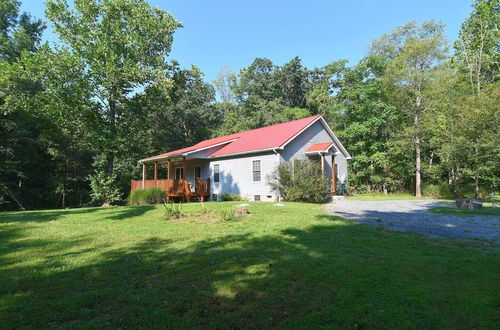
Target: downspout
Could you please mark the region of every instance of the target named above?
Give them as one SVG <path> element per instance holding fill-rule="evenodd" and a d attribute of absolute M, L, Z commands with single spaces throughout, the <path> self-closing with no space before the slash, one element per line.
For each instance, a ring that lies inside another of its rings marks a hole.
<path fill-rule="evenodd" d="M 279 165 L 281 161 L 280 155 L 278 151 L 277 152 L 277 148 L 274 148 L 272 149 L 273 151 L 276 155 L 276 159 L 275 164 L 276 162 L 275 166 L 279 166 Z M 276 198 L 279 203 L 281 196 L 279 195 L 277 195 Z"/>

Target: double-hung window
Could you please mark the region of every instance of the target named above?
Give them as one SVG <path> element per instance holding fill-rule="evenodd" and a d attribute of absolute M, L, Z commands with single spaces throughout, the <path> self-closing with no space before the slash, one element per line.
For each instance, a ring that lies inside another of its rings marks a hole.
<path fill-rule="evenodd" d="M 260 160 L 255 160 L 252 162 L 253 180 L 254 181 L 261 181 L 261 164 Z"/>
<path fill-rule="evenodd" d="M 220 182 L 220 166 L 219 164 L 215 164 L 213 168 L 214 170 L 214 182 Z"/>

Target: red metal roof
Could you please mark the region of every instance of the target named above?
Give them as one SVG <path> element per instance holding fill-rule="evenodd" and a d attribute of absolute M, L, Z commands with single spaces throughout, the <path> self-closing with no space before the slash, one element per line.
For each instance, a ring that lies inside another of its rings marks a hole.
<path fill-rule="evenodd" d="M 294 137 L 304 129 L 322 116 L 319 115 L 309 117 L 265 127 L 242 132 L 219 137 L 202 141 L 196 145 L 143 159 L 140 161 L 145 161 L 172 156 L 182 155 L 211 147 L 211 146 L 222 145 L 222 147 L 208 156 L 211 157 L 221 156 L 255 151 L 275 148 L 279 148 Z"/>
<path fill-rule="evenodd" d="M 329 149 L 333 144 L 333 142 L 324 142 L 326 143 L 321 143 L 315 144 L 310 147 L 305 151 L 307 152 L 316 152 L 325 151 Z"/>

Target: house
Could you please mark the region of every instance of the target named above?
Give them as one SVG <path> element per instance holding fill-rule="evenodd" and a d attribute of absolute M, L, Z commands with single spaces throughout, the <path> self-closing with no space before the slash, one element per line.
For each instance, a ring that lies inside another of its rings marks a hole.
<path fill-rule="evenodd" d="M 344 183 L 347 179 L 347 161 L 351 157 L 322 117 L 317 115 L 301 119 L 206 140 L 192 146 L 139 160 L 143 167 L 143 179 L 131 181 L 131 190 L 159 187 L 167 192 L 167 198 L 180 197 L 184 200 L 217 200 L 219 195 L 223 193 L 236 194 L 254 201 L 264 201 L 277 200 L 278 196 L 270 188 L 267 184 L 266 176 L 273 171 L 280 162 L 308 158 L 321 163 L 323 173 L 331 180 L 331 194 L 335 194 L 339 183 Z M 153 180 L 147 180 L 147 166 L 154 166 Z M 165 173 L 163 180 L 158 177 L 160 165 Z"/>

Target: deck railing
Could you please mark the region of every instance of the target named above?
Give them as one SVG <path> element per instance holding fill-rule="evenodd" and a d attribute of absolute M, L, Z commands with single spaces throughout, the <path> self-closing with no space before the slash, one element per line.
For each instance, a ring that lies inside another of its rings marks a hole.
<path fill-rule="evenodd" d="M 161 189 L 166 192 L 167 197 L 183 197 L 189 200 L 191 196 L 206 197 L 210 195 L 210 179 L 203 179 L 197 178 L 195 181 L 194 191 L 192 191 L 191 187 L 187 180 L 183 179 L 170 179 L 148 180 L 131 180 L 131 192 L 135 191 L 135 190 L 152 188 L 156 187 Z"/>

